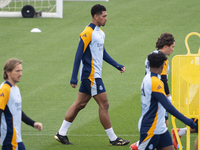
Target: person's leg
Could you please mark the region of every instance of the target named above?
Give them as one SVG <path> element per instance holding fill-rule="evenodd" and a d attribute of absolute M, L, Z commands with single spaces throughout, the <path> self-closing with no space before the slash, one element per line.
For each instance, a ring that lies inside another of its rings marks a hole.
<path fill-rule="evenodd" d="M 54 137 L 56 140 L 64 144 L 71 145 L 74 143 L 70 143 L 68 137 L 66 135 L 69 128 L 75 118 L 80 110 L 84 108 L 87 104 L 90 99 L 91 99 L 91 96 L 88 94 L 84 94 L 86 93 L 79 92 L 78 95 L 77 99 L 71 106 L 68 110 L 65 116 L 65 118 L 58 132 Z"/>
<path fill-rule="evenodd" d="M 185 128 L 177 128 L 177 130 L 179 137 L 180 138 L 185 135 L 186 135 L 187 130 L 186 126 Z M 179 148 L 178 147 L 178 144 L 175 134 L 174 128 L 171 130 L 172 134 L 173 144 L 175 149 Z"/>
<path fill-rule="evenodd" d="M 139 141 L 136 142 L 130 145 L 131 150 L 138 150 L 139 142 Z"/>
<path fill-rule="evenodd" d="M 117 137 L 112 128 L 108 112 L 109 104 L 107 97 L 107 96 L 106 92 L 104 92 L 99 94 L 98 94 L 94 96 L 94 98 L 99 106 L 99 117 L 100 121 L 106 132 L 110 140 L 110 141 L 114 141 L 118 138 Z"/>
<path fill-rule="evenodd" d="M 85 107 L 90 99 L 91 99 L 91 96 L 87 94 L 79 92 L 78 95 L 77 99 L 71 106 L 68 110 L 65 116 L 65 120 L 69 122 L 73 122 L 73 121 L 77 115 L 79 111 Z"/>
<path fill-rule="evenodd" d="M 116 136 L 112 127 L 108 112 L 109 104 L 107 97 L 106 91 L 102 93 L 98 94 L 92 97 L 96 100 L 96 101 L 99 106 L 99 115 L 100 121 L 106 132 L 109 138 L 111 146 L 112 145 L 126 145 L 131 142 L 128 140 L 124 140 L 121 138 Z"/>
<path fill-rule="evenodd" d="M 194 148 L 196 150 L 198 150 L 198 135 L 195 141 Z"/>
<path fill-rule="evenodd" d="M 71 106 L 68 110 L 65 116 L 65 120 L 64 120 L 60 129 L 59 132 L 60 135 L 65 136 L 68 130 L 68 129 L 75 118 L 80 110 L 84 108 L 87 104 L 88 102 L 91 98 L 91 96 L 87 94 L 79 92 L 78 95 L 77 99 Z"/>
<path fill-rule="evenodd" d="M 185 135 L 187 134 L 187 127 L 183 128 L 179 128 L 181 129 L 177 128 L 177 129 L 179 137 L 180 138 Z M 172 131 L 173 143 L 175 149 L 177 149 L 178 145 L 178 144 L 175 134 L 174 129 L 170 130 Z M 191 129 L 190 127 L 190 133 L 195 133 L 195 129 Z M 195 121 L 194 122 L 198 124 L 198 119 L 194 118 L 191 118 Z"/>
<path fill-rule="evenodd" d="M 101 93 L 97 95 L 94 96 L 95 101 L 96 101 L 99 106 L 99 115 L 100 121 L 103 126 L 105 130 L 110 128 L 112 127 L 111 124 L 108 112 L 109 104 L 107 97 L 107 96 L 106 92 L 102 92 L 104 93 Z"/>

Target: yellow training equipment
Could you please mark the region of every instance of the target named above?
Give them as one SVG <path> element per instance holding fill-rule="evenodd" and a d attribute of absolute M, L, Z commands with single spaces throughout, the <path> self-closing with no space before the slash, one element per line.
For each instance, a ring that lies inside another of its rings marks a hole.
<path fill-rule="evenodd" d="M 193 33 L 188 34 L 185 39 L 185 43 L 188 53 L 185 55 L 177 55 L 173 57 L 172 62 L 172 103 L 181 113 L 190 118 L 198 118 L 200 121 L 200 47 L 197 54 L 191 54 L 190 51 L 188 44 L 188 38 L 193 35 L 196 35 L 200 37 L 200 34 L 196 32 L 191 32 Z M 179 150 L 182 150 L 182 145 L 180 139 L 178 135 L 174 116 L 172 116 L 172 123 L 175 133 L 179 146 Z M 187 127 L 187 150 L 190 150 L 190 129 L 191 128 Z M 200 150 L 200 138 L 198 138 L 198 149 Z M 198 131 L 200 131 L 200 124 L 198 127 Z"/>

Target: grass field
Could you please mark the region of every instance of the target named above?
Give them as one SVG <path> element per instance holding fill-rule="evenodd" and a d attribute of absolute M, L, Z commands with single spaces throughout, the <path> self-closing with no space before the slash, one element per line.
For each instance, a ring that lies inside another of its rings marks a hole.
<path fill-rule="evenodd" d="M 199 0 L 170 0 L 166 1 L 156 0 L 109 0 L 109 2 L 63 2 L 64 6 L 64 10 L 63 19 L 54 19 L 34 18 L 30 19 L 18 18 L 0 18 L 0 68 L 3 68 L 4 64 L 7 59 L 15 57 L 23 60 L 23 75 L 19 84 L 23 101 L 23 111 L 34 120 L 43 123 L 43 131 L 39 132 L 29 126 L 22 123 L 22 137 L 27 150 L 62 150 L 66 149 L 75 150 L 90 150 L 94 149 L 99 150 L 125 150 L 130 146 L 118 147 L 109 145 L 108 137 L 100 123 L 98 116 L 98 108 L 96 102 L 92 99 L 85 109 L 81 111 L 69 129 L 68 134 L 70 141 L 75 144 L 71 146 L 62 145 L 53 139 L 53 137 L 60 127 L 67 110 L 76 99 L 77 95 L 78 89 L 72 89 L 69 83 L 70 81 L 74 57 L 77 47 L 80 33 L 91 20 L 90 9 L 95 3 L 100 3 L 106 6 L 108 15 L 108 20 L 106 26 L 102 28 L 106 34 L 105 47 L 107 51 L 117 62 L 123 64 L 126 68 L 125 74 L 120 74 L 118 70 L 105 63 L 103 66 L 103 79 L 107 92 L 110 105 L 109 112 L 112 125 L 116 134 L 125 139 L 129 139 L 131 143 L 136 142 L 139 138 L 139 134 L 137 124 L 141 113 L 140 98 L 140 85 L 145 74 L 144 63 L 147 55 L 155 49 L 155 43 L 162 32 L 171 32 L 175 37 L 176 43 L 175 50 L 169 58 L 170 64 L 173 56 L 187 53 L 184 42 L 186 35 L 191 32 L 200 32 L 199 7 Z M 193 53 L 197 53 L 199 45 L 199 40 L 196 36 L 189 39 L 189 45 Z M 191 149 L 195 149 L 193 147 L 196 134 L 191 134 Z M 34 28 L 38 28 L 43 32 L 39 33 L 31 33 L 30 30 Z M 185 137 L 181 138 L 185 148 Z M 179 127 L 185 127 L 183 124 L 178 122 Z M 169 131 L 172 128 L 170 119 Z M 169 86 L 171 81 L 169 75 Z M 3 77 L 0 81 L 3 82 Z"/>

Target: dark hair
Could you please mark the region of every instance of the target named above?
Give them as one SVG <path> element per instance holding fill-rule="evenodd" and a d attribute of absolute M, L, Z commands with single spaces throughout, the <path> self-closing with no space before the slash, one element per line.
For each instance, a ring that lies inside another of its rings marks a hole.
<path fill-rule="evenodd" d="M 12 59 L 7 60 L 4 66 L 3 78 L 6 80 L 8 79 L 8 76 L 6 72 L 9 71 L 10 72 L 14 69 L 16 65 L 21 64 L 22 64 L 23 61 L 16 58 L 12 58 Z"/>
<path fill-rule="evenodd" d="M 91 14 L 93 18 L 95 14 L 99 15 L 102 14 L 102 11 L 106 11 L 106 9 L 103 5 L 98 4 L 94 5 L 91 9 Z"/>
<path fill-rule="evenodd" d="M 152 53 L 148 55 L 148 58 L 150 67 L 154 68 L 158 68 L 163 65 L 164 61 L 168 59 L 167 58 L 166 56 L 163 52 L 159 52 L 157 53 Z"/>
<path fill-rule="evenodd" d="M 161 35 L 158 39 L 156 43 L 156 48 L 158 49 L 162 49 L 165 45 L 170 46 L 175 42 L 174 36 L 170 33 L 166 33 L 168 32 L 161 34 Z"/>

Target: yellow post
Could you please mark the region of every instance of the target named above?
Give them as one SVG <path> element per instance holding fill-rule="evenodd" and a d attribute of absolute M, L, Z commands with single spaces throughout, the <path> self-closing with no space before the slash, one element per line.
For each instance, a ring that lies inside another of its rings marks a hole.
<path fill-rule="evenodd" d="M 179 145 L 179 150 L 182 150 L 182 144 L 179 137 L 177 130 L 177 128 L 175 122 L 175 117 L 173 116 L 171 116 L 172 125 L 174 129 L 177 141 Z M 177 139 L 177 137 L 178 137 L 178 138 Z"/>
<path fill-rule="evenodd" d="M 186 137 L 187 141 L 186 149 L 189 150 L 190 150 L 190 128 L 191 127 L 187 126 L 187 133 Z"/>

